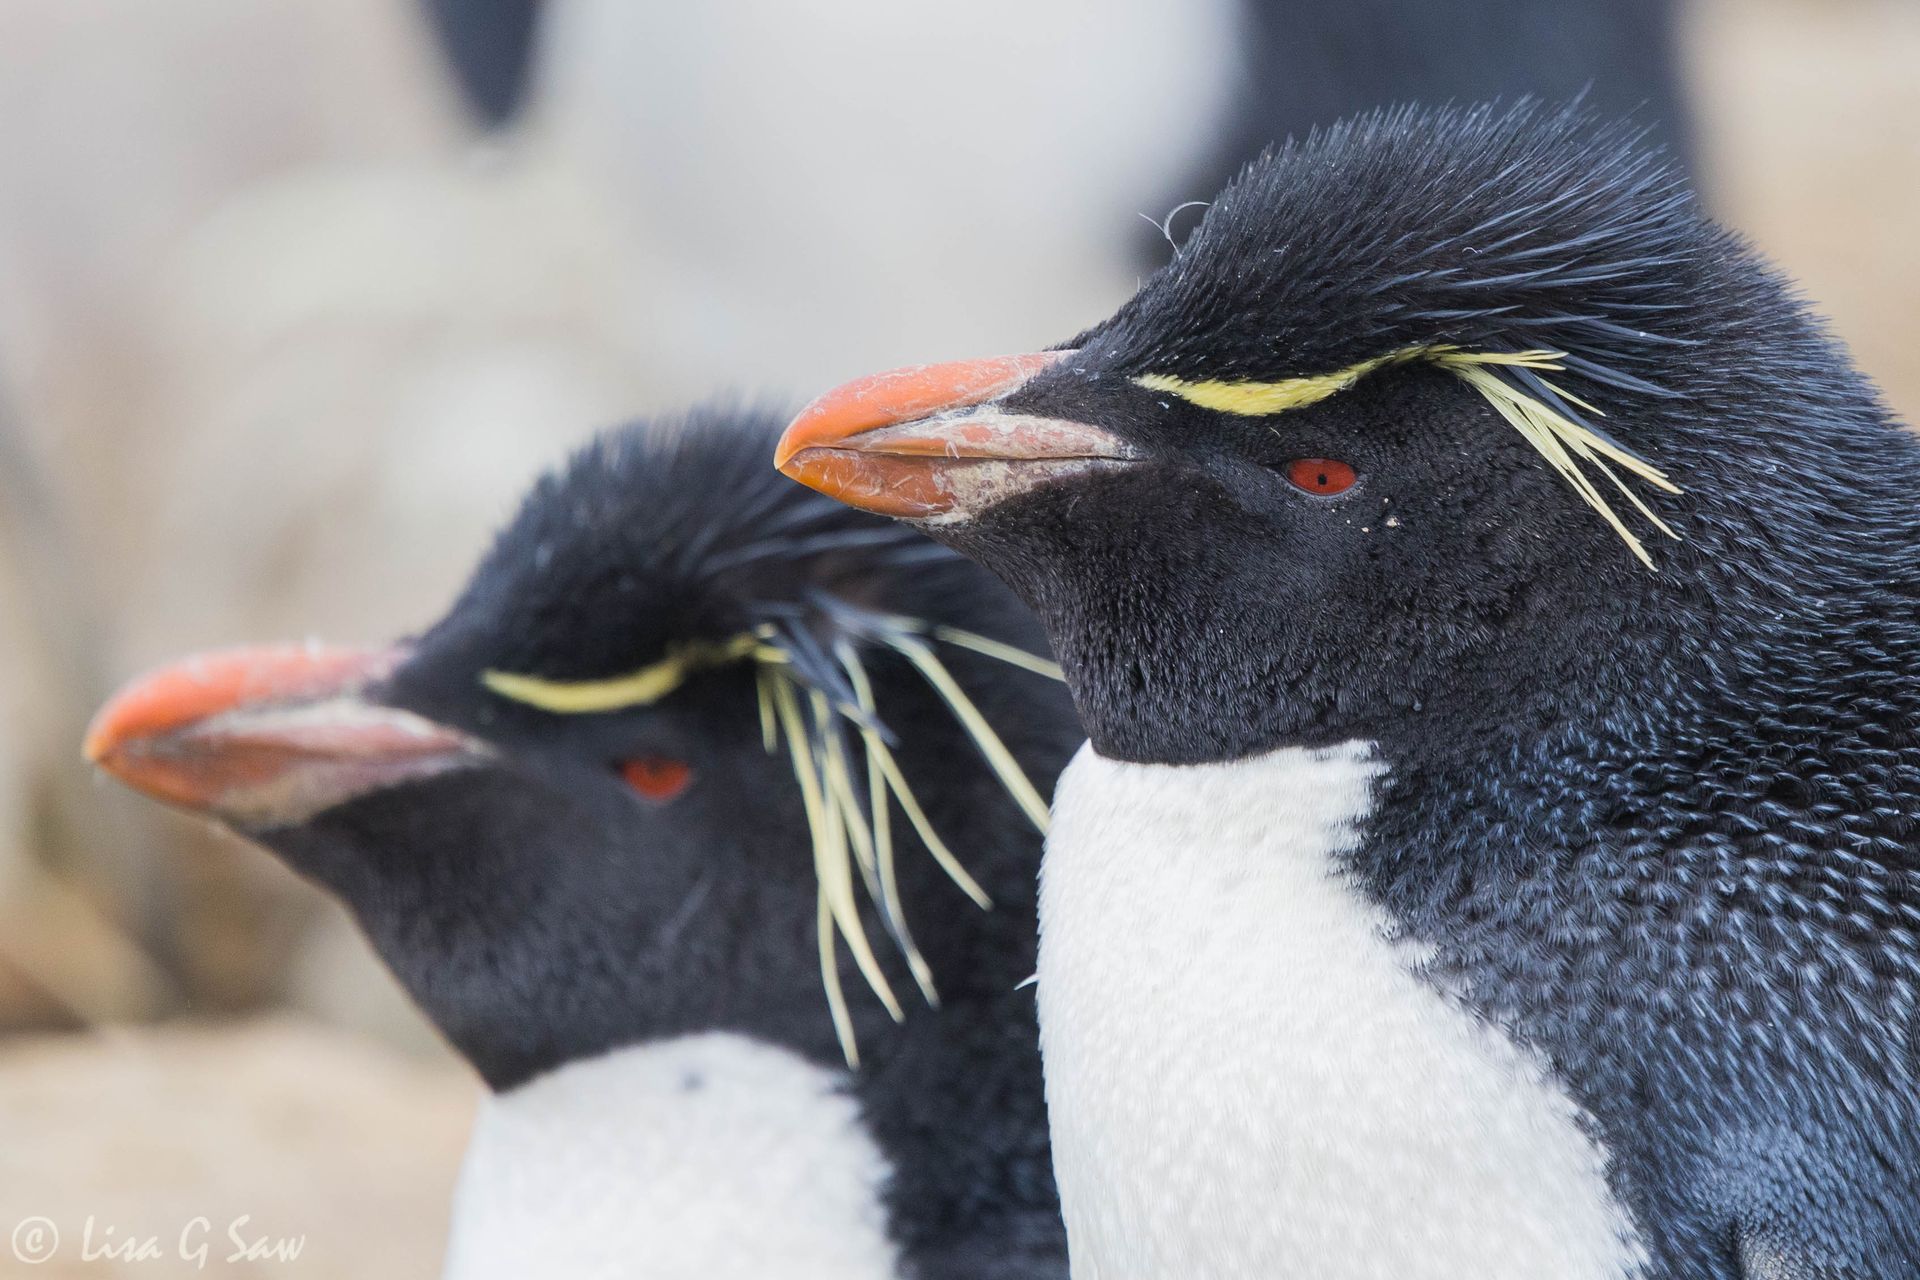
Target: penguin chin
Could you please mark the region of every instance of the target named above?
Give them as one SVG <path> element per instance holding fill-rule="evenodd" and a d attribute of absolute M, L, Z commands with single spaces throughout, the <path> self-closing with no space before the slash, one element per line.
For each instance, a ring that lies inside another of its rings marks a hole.
<path fill-rule="evenodd" d="M 1304 745 L 1298 731 L 1312 719 L 1270 671 L 1249 669 L 1255 634 L 1279 625 L 1233 564 L 1238 535 L 1213 515 L 1232 502 L 1217 484 L 1157 459 L 1092 471 L 1010 497 L 967 519 L 927 523 L 926 532 L 999 575 L 1040 619 L 1070 687 L 1083 728 L 1102 757 L 1132 762 L 1190 764 L 1234 759 L 1285 745 Z M 1210 533 L 1192 541 L 1141 539 L 1114 512 L 1157 512 Z M 1339 741 L 1330 728 L 1311 741 Z M 1230 616 L 1220 601 L 1236 601 Z"/>

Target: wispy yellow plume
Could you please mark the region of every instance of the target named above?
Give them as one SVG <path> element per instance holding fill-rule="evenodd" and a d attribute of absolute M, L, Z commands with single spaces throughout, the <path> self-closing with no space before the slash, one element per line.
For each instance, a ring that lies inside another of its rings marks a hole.
<path fill-rule="evenodd" d="M 1309 406 L 1349 388 L 1366 375 L 1389 366 L 1420 361 L 1448 370 L 1474 388 L 1610 526 L 1644 565 L 1656 567 L 1642 542 L 1627 526 L 1583 467 L 1591 467 L 1605 477 L 1649 523 L 1671 538 L 1680 537 L 1618 476 L 1615 466 L 1669 494 L 1682 492 L 1662 471 L 1490 371 L 1497 366 L 1556 372 L 1565 370 L 1564 353 L 1542 350 L 1515 352 L 1470 352 L 1448 345 L 1407 348 L 1359 362 L 1332 373 L 1264 382 L 1192 381 L 1165 375 L 1146 375 L 1133 380 L 1143 388 L 1172 395 L 1203 408 L 1243 416 L 1264 416 Z M 1554 395 L 1588 413 L 1603 417 L 1599 410 L 1548 382 Z"/>
<path fill-rule="evenodd" d="M 891 814 L 895 803 L 943 872 L 982 909 L 991 905 L 986 893 L 935 829 L 881 732 L 871 681 L 853 643 L 836 643 L 833 651 L 854 698 L 844 707 L 804 677 L 770 625 L 720 641 L 681 645 L 656 662 L 623 676 L 588 681 L 561 681 L 489 670 L 480 676 L 484 686 L 504 698 L 559 715 L 607 713 L 657 704 L 696 671 L 749 661 L 755 665 L 758 718 L 762 743 L 770 754 L 785 746 L 809 826 L 816 883 L 821 978 L 833 1024 L 849 1066 L 858 1066 L 858 1047 L 836 957 L 843 941 L 862 976 L 894 1019 L 905 1017 L 863 924 L 856 879 L 877 907 L 925 1000 L 938 1004 L 932 973 L 908 929 L 898 884 Z M 1047 805 L 985 717 L 949 672 L 928 638 L 1059 680 L 1059 666 L 1022 649 L 972 632 L 901 617 L 860 613 L 861 631 L 904 658 L 947 705 L 1003 785 L 1036 828 L 1046 831 Z M 855 733 L 865 753 L 864 803 L 845 735 Z"/>
<path fill-rule="evenodd" d="M 745 633 L 721 642 L 687 644 L 670 649 L 665 657 L 639 670 L 620 676 L 584 681 L 564 681 L 491 670 L 481 673 L 482 684 L 498 696 L 554 714 L 595 714 L 654 704 L 673 692 L 695 671 L 733 664 L 753 654 L 765 642 L 755 633 Z"/>

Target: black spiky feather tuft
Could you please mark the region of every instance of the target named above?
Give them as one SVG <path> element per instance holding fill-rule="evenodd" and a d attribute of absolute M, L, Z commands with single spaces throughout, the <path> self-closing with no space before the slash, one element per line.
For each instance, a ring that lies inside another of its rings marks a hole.
<path fill-rule="evenodd" d="M 1254 163 L 1215 202 L 1180 254 L 1113 317 L 1076 339 L 1082 365 L 1139 377 L 1255 383 L 1325 375 L 1397 353 L 1448 347 L 1472 354 L 1550 353 L 1564 373 L 1509 366 L 1492 371 L 1513 395 L 1539 402 L 1668 479 L 1683 495 L 1648 494 L 1641 529 L 1670 527 L 1680 540 L 1660 549 L 1660 571 L 1750 581 L 1766 596 L 1785 580 L 1821 575 L 1830 555 L 1865 555 L 1859 544 L 1831 548 L 1832 507 L 1909 509 L 1914 451 L 1871 386 L 1793 287 L 1737 234 L 1704 218 L 1679 171 L 1631 125 L 1598 121 L 1583 109 L 1524 101 L 1505 107 L 1383 110 L 1308 137 Z M 1595 490 L 1610 499 L 1619 492 L 1603 477 Z"/>
<path fill-rule="evenodd" d="M 1447 344 L 1470 350 L 1548 349 L 1566 352 L 1568 369 L 1612 388 L 1661 395 L 1656 370 L 1671 349 L 1688 341 L 1671 333 L 1674 269 L 1697 250 L 1699 220 L 1684 178 L 1630 126 L 1598 124 L 1578 108 L 1554 110 L 1524 101 L 1508 108 L 1383 110 L 1314 134 L 1255 161 L 1217 200 L 1177 256 L 1117 316 L 1081 340 L 1129 372 L 1255 381 L 1321 374 L 1407 347 Z"/>
<path fill-rule="evenodd" d="M 839 633 L 830 603 L 936 621 L 973 616 L 984 591 L 999 591 L 963 560 L 898 523 L 851 510 L 781 477 L 768 462 L 783 414 L 717 406 L 607 431 L 535 486 L 475 573 L 460 600 L 425 643 L 476 648 L 469 666 L 574 680 L 598 679 L 657 661 L 679 645 L 720 644 L 759 627 L 772 626 L 824 651 Z"/>

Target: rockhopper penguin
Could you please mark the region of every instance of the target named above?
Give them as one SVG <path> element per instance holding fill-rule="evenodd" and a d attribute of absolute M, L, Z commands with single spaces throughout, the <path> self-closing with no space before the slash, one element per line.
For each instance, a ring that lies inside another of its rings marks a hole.
<path fill-rule="evenodd" d="M 1055 1155 L 1076 1280 L 1158 1277 L 1887 1280 L 1920 1274 L 1920 450 L 1789 287 L 1739 237 L 1702 219 L 1681 182 L 1625 130 L 1526 105 L 1370 115 L 1257 162 L 1218 199 L 1180 255 L 1110 319 L 1046 354 L 898 371 L 829 392 L 792 424 L 777 455 L 787 472 L 857 505 L 917 521 L 1000 574 L 1038 611 L 1092 739 L 1061 778 L 1042 877 L 1039 1001 Z"/>
<path fill-rule="evenodd" d="M 765 467 L 780 417 L 710 412 L 610 433 L 535 487 L 443 620 L 385 651 L 254 650 L 200 657 L 137 682 L 100 713 L 88 754 L 134 787 L 230 823 L 339 896 L 423 1010 L 490 1085 L 463 1176 L 447 1273 L 458 1277 L 1062 1277 L 1065 1249 L 1046 1144 L 1032 995 L 1034 882 L 1045 791 L 1082 736 L 1055 676 L 1031 616 L 992 576 L 906 527 L 833 504 Z M 905 1020 L 897 1027 L 851 956 L 856 949 Z M 836 952 L 823 1000 L 821 947 Z"/>

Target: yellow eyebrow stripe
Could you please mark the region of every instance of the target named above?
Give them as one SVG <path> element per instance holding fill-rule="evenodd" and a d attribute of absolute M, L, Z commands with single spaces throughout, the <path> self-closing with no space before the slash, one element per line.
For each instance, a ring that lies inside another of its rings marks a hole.
<path fill-rule="evenodd" d="M 673 692 L 696 670 L 728 665 L 754 655 L 764 642 L 758 635 L 748 632 L 717 643 L 693 643 L 671 649 L 663 659 L 628 674 L 603 679 L 580 681 L 561 681 L 488 669 L 480 675 L 483 685 L 498 696 L 554 714 L 593 714 L 651 705 Z"/>
<path fill-rule="evenodd" d="M 1361 378 L 1387 365 L 1410 361 L 1429 354 L 1430 349 L 1408 348 L 1365 360 L 1330 373 L 1263 382 L 1233 382 L 1218 380 L 1188 380 L 1169 375 L 1151 374 L 1134 378 L 1133 383 L 1148 390 L 1168 393 L 1202 408 L 1242 416 L 1264 416 L 1306 407 L 1352 387 Z"/>
<path fill-rule="evenodd" d="M 1148 390 L 1168 393 L 1204 409 L 1241 416 L 1264 416 L 1309 406 L 1353 386 L 1359 379 L 1383 367 L 1423 360 L 1453 374 L 1472 386 L 1607 523 L 1646 567 L 1656 568 L 1652 557 L 1583 468 L 1597 470 L 1652 526 L 1676 541 L 1681 536 L 1621 480 L 1616 467 L 1664 492 L 1676 495 L 1683 492 L 1663 471 L 1551 407 L 1547 402 L 1494 376 L 1488 368 L 1502 366 L 1556 372 L 1564 370 L 1565 353 L 1538 349 L 1515 352 L 1472 352 L 1447 344 L 1403 348 L 1330 373 L 1264 382 L 1194 381 L 1158 374 L 1136 377 L 1131 381 Z M 1601 411 L 1552 384 L 1545 383 L 1558 397 L 1598 417 Z"/>

